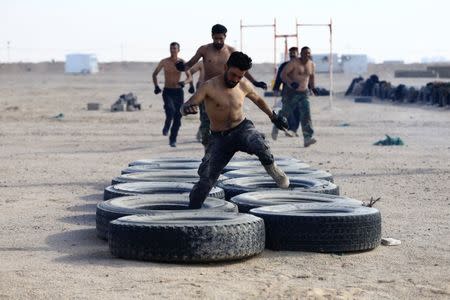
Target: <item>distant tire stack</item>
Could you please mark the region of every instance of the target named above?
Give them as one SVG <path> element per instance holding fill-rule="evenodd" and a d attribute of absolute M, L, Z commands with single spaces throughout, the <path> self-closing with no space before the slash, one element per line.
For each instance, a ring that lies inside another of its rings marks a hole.
<path fill-rule="evenodd" d="M 288 190 L 280 190 L 256 158 L 235 158 L 228 164 L 200 210 L 188 210 L 190 190 L 198 180 L 197 170 L 201 160 L 181 158 L 139 160 L 131 162 L 104 192 L 104 202 L 97 204 L 96 223 L 98 237 L 109 241 L 110 252 L 115 256 L 128 259 L 176 262 L 211 262 L 246 258 L 261 253 L 265 247 L 275 250 L 330 252 L 358 251 L 372 249 L 380 243 L 381 217 L 377 209 L 364 207 L 360 201 L 339 196 L 339 187 L 335 184 L 331 173 L 313 168 L 299 160 L 291 158 L 278 158 L 275 163 L 290 177 L 291 186 Z"/>

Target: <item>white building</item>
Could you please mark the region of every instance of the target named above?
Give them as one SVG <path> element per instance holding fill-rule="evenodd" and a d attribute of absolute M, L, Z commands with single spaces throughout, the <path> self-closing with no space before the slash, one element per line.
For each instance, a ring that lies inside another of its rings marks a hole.
<path fill-rule="evenodd" d="M 328 54 L 313 54 L 312 57 L 313 61 L 315 65 L 315 71 L 318 73 L 325 73 L 329 72 L 329 59 L 330 55 Z M 333 73 L 338 72 L 342 72 L 342 70 L 339 64 L 338 63 L 338 55 L 334 53 L 332 54 L 333 62 Z"/>
<path fill-rule="evenodd" d="M 98 64 L 97 57 L 93 54 L 66 54 L 65 69 L 65 73 L 70 73 L 87 74 L 98 73 Z"/>
<path fill-rule="evenodd" d="M 345 74 L 363 74 L 367 72 L 368 63 L 368 59 L 367 55 L 363 54 L 342 54 L 341 57 L 341 61 L 342 69 Z"/>

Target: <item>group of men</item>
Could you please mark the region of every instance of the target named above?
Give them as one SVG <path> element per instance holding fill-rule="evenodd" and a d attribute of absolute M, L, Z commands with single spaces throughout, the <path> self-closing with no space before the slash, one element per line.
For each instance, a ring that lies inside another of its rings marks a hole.
<path fill-rule="evenodd" d="M 158 73 L 164 68 L 165 82 L 163 92 L 164 106 L 166 117 L 162 133 L 167 136 L 170 129 L 169 145 L 176 148 L 176 139 L 183 115 L 200 113 L 199 138 L 204 146 L 205 153 L 198 171 L 200 178 L 190 193 L 190 208 L 200 208 L 209 192 L 216 182 L 222 171 L 236 152 L 241 151 L 257 156 L 267 172 L 281 188 L 288 188 L 290 179 L 276 164 L 264 135 L 256 130 L 253 123 L 245 117 L 243 109 L 245 97 L 250 99 L 267 115 L 274 125 L 275 130 L 288 131 L 289 125 L 286 117 L 292 116 L 294 108 L 298 110 L 302 127 L 305 147 L 315 143 L 311 122 L 308 97 L 309 89 L 314 89 L 314 65 L 311 60 L 309 47 L 303 50 L 301 58 L 294 58 L 279 72 L 284 85 L 283 107 L 278 114 L 270 108 L 253 87 L 267 89 L 267 85 L 261 81 L 256 81 L 249 72 L 252 66 L 252 61 L 250 57 L 225 44 L 227 30 L 224 25 L 217 24 L 212 27 L 212 36 L 213 42 L 199 47 L 195 55 L 187 62 L 177 57 L 181 47 L 175 42 L 170 44 L 170 57 L 161 60 L 153 73 L 156 95 L 161 92 L 157 78 Z M 184 103 L 183 86 L 190 84 L 189 92 L 194 94 Z M 194 72 L 200 72 L 201 76 L 195 92 L 192 76 Z M 182 71 L 186 76 L 185 81 L 180 81 Z"/>
<path fill-rule="evenodd" d="M 304 140 L 304 147 L 307 147 L 317 142 L 313 136 L 314 132 L 312 125 L 308 95 L 310 90 L 314 95 L 318 95 L 315 86 L 315 67 L 312 60 L 310 48 L 305 46 L 301 49 L 300 58 L 298 56 L 298 47 L 291 47 L 289 50 L 289 56 L 290 60 L 283 63 L 279 66 L 273 88 L 275 95 L 280 95 L 280 87 L 282 84 L 281 97 L 282 107 L 279 114 L 288 118 L 289 130 L 296 136 L 298 136 L 297 132 L 300 123 Z M 276 141 L 278 134 L 278 129 L 274 126 L 272 130 L 272 138 Z"/>

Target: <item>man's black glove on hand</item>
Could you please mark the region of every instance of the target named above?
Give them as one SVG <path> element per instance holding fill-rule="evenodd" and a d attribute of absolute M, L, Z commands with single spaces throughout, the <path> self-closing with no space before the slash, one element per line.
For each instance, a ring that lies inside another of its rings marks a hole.
<path fill-rule="evenodd" d="M 194 94 L 195 93 L 195 89 L 193 84 L 191 83 L 189 88 L 188 91 L 190 94 Z"/>
<path fill-rule="evenodd" d="M 184 88 L 185 84 L 183 81 L 179 81 L 181 82 L 178 82 L 178 85 L 182 88 Z"/>
<path fill-rule="evenodd" d="M 282 130 L 288 129 L 288 122 L 286 118 L 286 117 L 281 116 L 276 114 L 274 110 L 273 113 L 273 115 L 271 119 L 272 123 L 279 129 Z"/>
<path fill-rule="evenodd" d="M 177 70 L 181 72 L 185 71 L 186 67 L 184 62 L 180 60 L 181 61 L 177 61 L 175 65 Z"/>
<path fill-rule="evenodd" d="M 296 82 L 292 82 L 290 85 L 292 89 L 296 90 L 299 86 L 300 85 Z"/>
<path fill-rule="evenodd" d="M 318 88 L 312 88 L 311 90 L 313 94 L 313 95 L 318 96 L 319 94 L 318 90 L 316 89 Z"/>
<path fill-rule="evenodd" d="M 194 105 L 186 105 L 184 103 L 182 107 L 183 111 L 183 115 L 185 116 L 189 114 L 197 114 L 198 112 L 198 106 Z"/>
<path fill-rule="evenodd" d="M 267 89 L 267 84 L 265 82 L 261 81 L 257 82 L 254 82 L 254 84 L 253 82 L 254 86 L 261 88 L 265 90 Z"/>
<path fill-rule="evenodd" d="M 154 93 L 157 94 L 161 93 L 161 90 L 159 86 L 155 86 Z"/>

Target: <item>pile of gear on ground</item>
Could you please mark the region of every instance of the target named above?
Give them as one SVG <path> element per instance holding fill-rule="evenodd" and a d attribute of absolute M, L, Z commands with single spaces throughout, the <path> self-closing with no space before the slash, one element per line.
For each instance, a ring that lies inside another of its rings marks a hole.
<path fill-rule="evenodd" d="M 141 105 L 142 104 L 138 103 L 137 96 L 132 93 L 127 93 L 129 94 L 123 94 L 119 96 L 118 100 L 115 101 L 111 106 L 111 110 L 112 112 L 121 111 L 132 111 L 141 110 Z"/>
<path fill-rule="evenodd" d="M 404 103 L 419 103 L 432 105 L 436 105 L 440 107 L 449 106 L 450 104 L 450 83 L 437 81 L 427 83 L 426 85 L 419 88 L 402 84 L 395 86 L 386 81 L 380 81 L 377 75 L 372 75 L 367 79 L 365 81 L 363 77 L 358 77 L 353 79 L 345 94 L 347 96 L 351 95 L 355 96 L 376 97 L 382 100 L 392 100 L 393 102 Z"/>
<path fill-rule="evenodd" d="M 280 158 L 275 160 L 290 178 L 290 189 L 279 189 L 257 159 L 248 156 L 234 158 L 225 168 L 216 185 L 211 191 L 201 209 L 188 209 L 190 191 L 198 178 L 197 169 L 201 160 L 179 158 L 165 159 L 149 159 L 134 161 L 104 190 L 104 200 L 97 205 L 96 218 L 96 227 L 98 238 L 108 241 L 111 253 L 120 258 L 151 261 L 182 262 L 209 262 L 241 259 L 260 254 L 265 248 L 273 250 L 306 251 L 339 253 L 368 250 L 379 246 L 381 238 L 381 215 L 377 209 L 363 205 L 361 201 L 339 195 L 339 187 L 333 183 L 333 176 L 329 172 L 313 168 L 301 161 L 293 158 Z"/>

